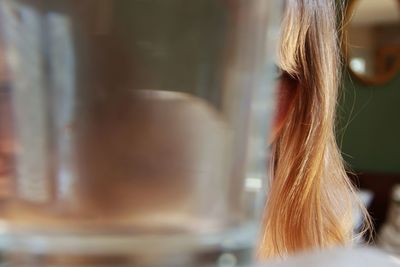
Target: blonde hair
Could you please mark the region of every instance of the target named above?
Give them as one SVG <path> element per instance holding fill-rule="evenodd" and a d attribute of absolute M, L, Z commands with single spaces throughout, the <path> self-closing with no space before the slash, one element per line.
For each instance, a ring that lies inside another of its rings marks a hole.
<path fill-rule="evenodd" d="M 297 91 L 283 127 L 278 134 L 273 145 L 272 158 L 272 180 L 264 220 L 264 231 L 258 255 L 262 258 L 281 256 L 308 249 L 328 247 L 350 243 L 353 237 L 353 219 L 352 213 L 355 204 L 360 205 L 345 171 L 334 133 L 336 104 L 338 89 L 340 62 L 338 33 L 336 24 L 335 0 L 286 0 L 286 6 L 282 29 L 280 52 L 280 67 L 286 73 L 285 77 L 296 81 Z"/>

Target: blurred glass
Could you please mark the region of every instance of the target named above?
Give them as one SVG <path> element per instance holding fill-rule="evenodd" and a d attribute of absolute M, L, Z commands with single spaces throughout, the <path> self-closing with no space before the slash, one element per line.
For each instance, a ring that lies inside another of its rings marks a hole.
<path fill-rule="evenodd" d="M 248 0 L 50 0 L 35 1 L 0 0 L 1 39 L 6 69 L 9 74 L 7 100 L 9 124 L 3 128 L 10 128 L 11 158 L 15 159 L 15 169 L 9 177 L 8 195 L 3 202 L 0 246 L 11 266 L 82 266 L 128 264 L 132 266 L 242 266 L 250 262 L 266 190 L 266 139 L 274 105 L 273 62 L 275 58 L 274 40 L 276 36 L 280 1 Z M 3 138 L 1 144 L 8 142 Z"/>

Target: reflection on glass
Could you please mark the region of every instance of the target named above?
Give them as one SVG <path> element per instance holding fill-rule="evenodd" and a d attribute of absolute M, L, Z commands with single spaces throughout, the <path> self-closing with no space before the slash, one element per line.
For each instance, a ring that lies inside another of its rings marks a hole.
<path fill-rule="evenodd" d="M 15 170 L 14 169 L 15 144 L 15 140 L 12 128 L 11 108 L 9 88 L 7 86 L 7 82 L 3 80 L 0 83 L 0 201 L 6 200 L 10 196 L 11 192 L 11 184 L 14 179 Z M 1 79 L 5 78 L 2 74 Z"/>

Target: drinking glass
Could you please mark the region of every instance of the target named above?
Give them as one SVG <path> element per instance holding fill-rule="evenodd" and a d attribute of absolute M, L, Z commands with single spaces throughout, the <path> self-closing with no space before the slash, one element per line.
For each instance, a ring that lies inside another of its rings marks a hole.
<path fill-rule="evenodd" d="M 0 246 L 4 261 L 13 266 L 241 266 L 251 263 L 267 189 L 267 139 L 274 108 L 274 62 L 281 1 L 259 0 L 0 0 L 0 44 L 4 73 L 0 83 L 3 126 L 7 134 L 0 135 L 0 144 L 8 144 L 7 153 L 0 149 L 0 153 L 7 156 L 8 172 L 0 178 L 5 181 L 1 197 Z"/>

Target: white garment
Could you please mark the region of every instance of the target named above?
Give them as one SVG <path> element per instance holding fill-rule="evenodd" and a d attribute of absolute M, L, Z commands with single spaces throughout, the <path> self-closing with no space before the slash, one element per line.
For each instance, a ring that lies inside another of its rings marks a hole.
<path fill-rule="evenodd" d="M 342 249 L 335 249 L 323 251 L 316 251 L 295 256 L 279 262 L 271 262 L 259 266 L 268 267 L 400 267 L 400 259 L 385 253 L 376 249 L 368 248 L 358 248 L 346 249 L 340 248 Z"/>

